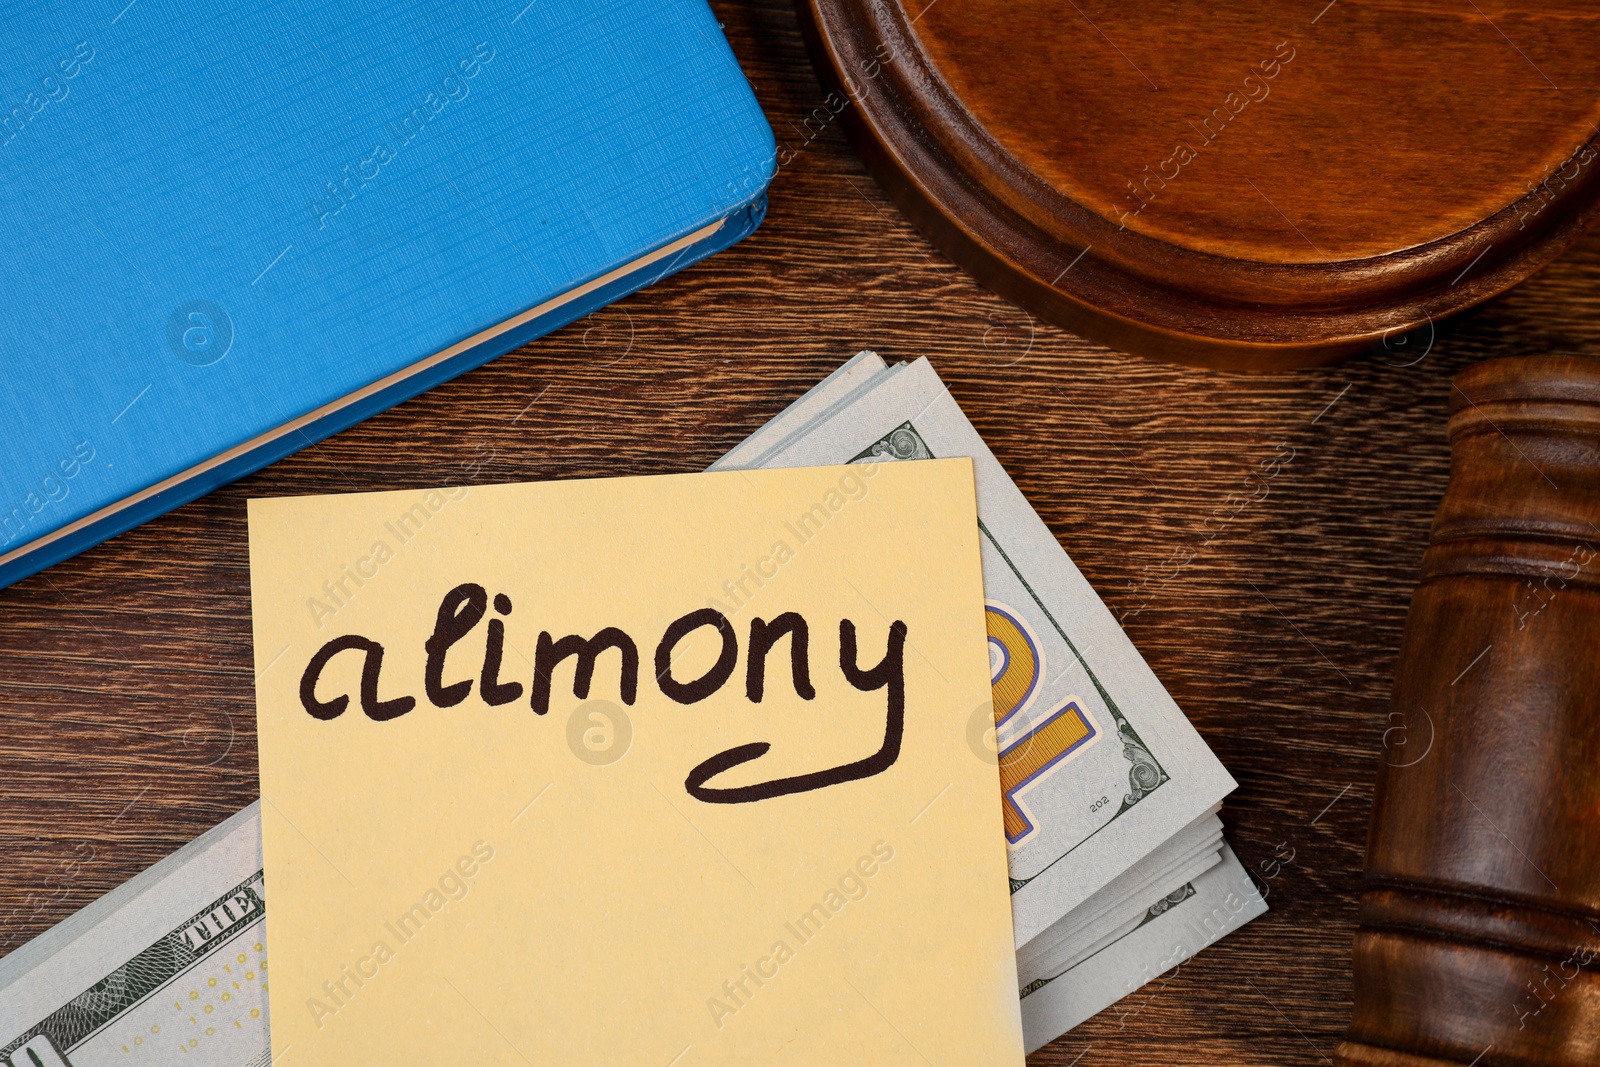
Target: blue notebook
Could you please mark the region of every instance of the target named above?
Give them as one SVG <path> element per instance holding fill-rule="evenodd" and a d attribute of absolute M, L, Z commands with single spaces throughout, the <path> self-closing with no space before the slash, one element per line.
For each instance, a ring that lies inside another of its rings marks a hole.
<path fill-rule="evenodd" d="M 8 584 L 388 407 L 739 240 L 760 222 L 776 156 L 773 136 L 704 0 L 0 0 L 0 583 Z"/>

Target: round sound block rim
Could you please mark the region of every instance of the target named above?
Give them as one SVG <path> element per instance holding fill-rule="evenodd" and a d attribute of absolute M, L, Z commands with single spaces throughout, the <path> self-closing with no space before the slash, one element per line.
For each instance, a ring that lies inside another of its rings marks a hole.
<path fill-rule="evenodd" d="M 988 288 L 1055 324 L 1110 347 L 1171 361 L 1242 371 L 1275 371 L 1327 364 L 1410 336 L 1506 291 L 1551 262 L 1600 217 L 1600 167 L 1588 166 L 1558 190 L 1541 188 L 1476 224 L 1435 242 L 1388 255 L 1330 263 L 1266 264 L 1197 252 L 1124 229 L 1050 188 L 1007 153 L 962 106 L 928 63 L 899 4 L 870 0 L 797 0 L 802 32 L 815 68 L 868 170 L 926 237 Z M 1598 133 L 1586 150 L 1597 151 Z"/>

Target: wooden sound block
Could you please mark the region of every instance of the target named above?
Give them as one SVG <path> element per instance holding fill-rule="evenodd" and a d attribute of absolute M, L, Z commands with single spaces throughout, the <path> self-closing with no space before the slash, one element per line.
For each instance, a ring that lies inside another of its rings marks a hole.
<path fill-rule="evenodd" d="M 1600 7 L 1576 0 L 1513 7 L 1502 0 L 1323 0 L 1281 5 L 1219 5 L 1201 0 L 1132 4 L 1092 0 L 797 0 L 804 32 L 829 96 L 808 127 L 839 114 L 872 172 L 926 236 L 986 285 L 1054 323 L 1111 346 L 1167 359 L 1238 369 L 1267 370 L 1330 362 L 1433 323 L 1500 293 L 1548 263 L 1594 220 L 1600 195 Z"/>

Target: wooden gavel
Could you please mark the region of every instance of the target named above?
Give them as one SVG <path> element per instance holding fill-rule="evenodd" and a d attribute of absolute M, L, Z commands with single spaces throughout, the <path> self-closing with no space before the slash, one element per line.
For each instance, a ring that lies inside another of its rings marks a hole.
<path fill-rule="evenodd" d="M 1335 1052 L 1339 1067 L 1591 1067 L 1600 1062 L 1600 359 L 1532 357 L 1485 362 L 1458 375 L 1450 402 L 1451 479 L 1435 520 L 1406 624 L 1369 833 L 1366 876 L 1354 949 L 1355 1003 L 1350 1030 Z"/>

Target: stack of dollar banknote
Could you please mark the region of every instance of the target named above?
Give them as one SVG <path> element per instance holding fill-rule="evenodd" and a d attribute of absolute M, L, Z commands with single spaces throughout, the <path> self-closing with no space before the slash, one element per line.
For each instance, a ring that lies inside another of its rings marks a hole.
<path fill-rule="evenodd" d="M 1034 1050 L 1121 999 L 1267 909 L 1260 894 L 1223 840 L 1218 806 L 1235 784 L 1161 685 L 1098 597 L 982 441 L 926 360 L 888 367 L 876 354 L 863 351 L 713 465 L 723 470 L 971 457 L 974 464 L 994 699 L 968 714 L 966 743 L 998 760 L 1003 824 L 1008 844 L 1019 989 L 1027 1048 Z M 203 1067 L 261 1067 L 271 1061 L 267 1023 L 266 888 L 262 871 L 259 809 L 254 805 L 0 961 L 0 1067 L 186 1062 Z"/>

